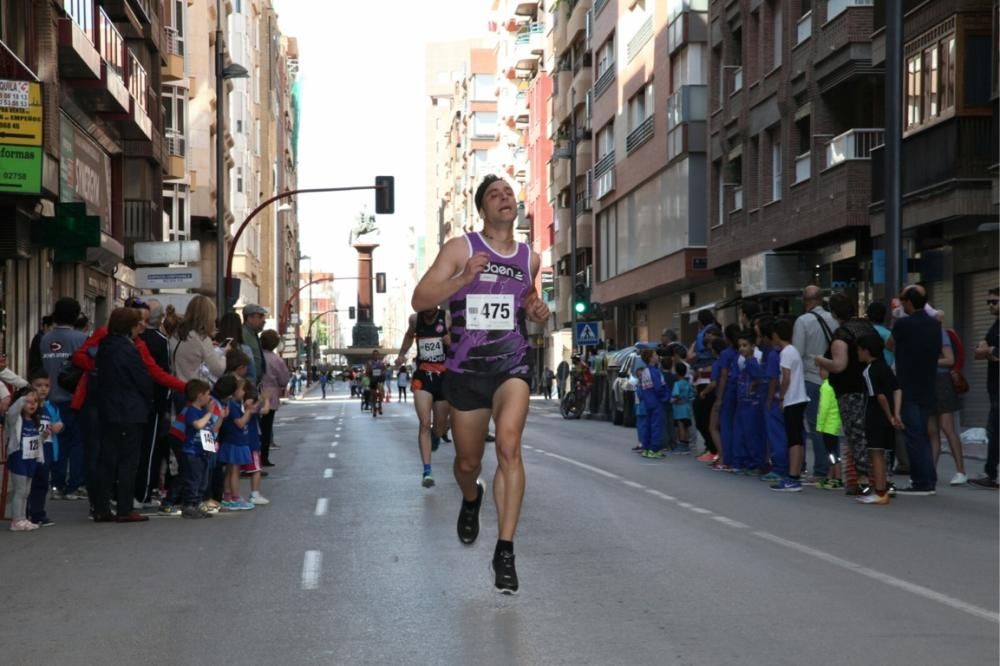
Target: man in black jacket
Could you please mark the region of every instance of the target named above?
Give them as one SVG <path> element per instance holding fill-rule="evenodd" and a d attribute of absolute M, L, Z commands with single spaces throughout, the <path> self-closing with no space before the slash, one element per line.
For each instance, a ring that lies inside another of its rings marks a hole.
<path fill-rule="evenodd" d="M 150 504 L 154 498 L 152 493 L 159 490 L 159 473 L 163 460 L 167 457 L 169 449 L 166 437 L 170 425 L 169 414 L 169 402 L 172 392 L 167 388 L 155 383 L 152 412 L 144 430 L 136 478 L 135 499 L 144 504 Z M 159 300 L 134 298 L 126 301 L 126 306 L 140 310 L 140 314 L 146 318 L 145 327 L 140 335 L 157 365 L 166 372 L 170 372 L 170 360 L 168 337 L 162 329 L 163 307 Z"/>
<path fill-rule="evenodd" d="M 95 506 L 94 522 L 138 522 L 148 520 L 146 516 L 132 510 L 134 483 L 143 431 L 151 415 L 154 392 L 152 379 L 133 341 L 143 328 L 142 315 L 134 308 L 117 308 L 111 314 L 107 325 L 108 335 L 99 344 L 96 361 L 96 388 L 102 438 L 100 458 L 100 480 Z M 117 519 L 111 517 L 108 501 L 117 479 Z"/>

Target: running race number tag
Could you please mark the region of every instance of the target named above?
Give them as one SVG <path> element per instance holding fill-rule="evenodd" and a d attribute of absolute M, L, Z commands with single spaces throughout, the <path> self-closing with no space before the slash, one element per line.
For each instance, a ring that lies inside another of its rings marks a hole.
<path fill-rule="evenodd" d="M 466 329 L 471 330 L 514 330 L 514 294 L 468 294 L 466 298 Z"/>
<path fill-rule="evenodd" d="M 382 369 L 380 368 L 374 367 L 376 368 L 372 368 L 372 376 L 374 377 L 378 377 L 382 376 Z"/>
<path fill-rule="evenodd" d="M 39 460 L 42 458 L 41 439 L 39 436 L 27 436 L 22 438 L 22 459 L 27 460 Z"/>
<path fill-rule="evenodd" d="M 216 451 L 214 434 L 209 430 L 203 429 L 199 431 L 200 440 L 204 451 L 211 453 L 215 453 Z"/>
<path fill-rule="evenodd" d="M 420 358 L 435 359 L 444 356 L 443 338 L 423 338 L 418 341 L 418 354 Z"/>

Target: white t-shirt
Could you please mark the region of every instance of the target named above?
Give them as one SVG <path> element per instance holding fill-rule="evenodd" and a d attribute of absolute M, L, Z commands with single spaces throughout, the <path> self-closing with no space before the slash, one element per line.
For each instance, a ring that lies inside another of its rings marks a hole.
<path fill-rule="evenodd" d="M 780 351 L 780 368 L 790 370 L 790 380 L 782 402 L 783 407 L 802 403 L 809 402 L 805 387 L 802 359 L 798 351 L 794 346 L 789 344 Z"/>

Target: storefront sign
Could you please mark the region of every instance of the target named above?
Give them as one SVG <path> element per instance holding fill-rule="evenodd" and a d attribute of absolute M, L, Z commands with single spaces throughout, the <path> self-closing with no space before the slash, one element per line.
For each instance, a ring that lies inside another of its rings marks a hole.
<path fill-rule="evenodd" d="M 23 81 L 0 79 L 0 143 L 11 145 L 42 146 L 43 109 L 42 105 L 41 84 Z"/>
<path fill-rule="evenodd" d="M 109 233 L 111 229 L 110 200 L 111 180 L 111 164 L 109 155 L 80 130 L 65 116 L 61 116 L 60 130 L 61 157 L 60 168 L 60 202 L 85 202 L 88 214 L 101 217 L 101 229 Z"/>
<path fill-rule="evenodd" d="M 197 266 L 191 267 L 140 267 L 136 269 L 136 283 L 139 288 L 146 289 L 196 289 L 201 287 L 201 269 Z"/>
<path fill-rule="evenodd" d="M 43 155 L 42 146 L 42 100 L 40 84 L 27 81 L 0 79 L 0 193 L 37 194 L 41 193 Z"/>

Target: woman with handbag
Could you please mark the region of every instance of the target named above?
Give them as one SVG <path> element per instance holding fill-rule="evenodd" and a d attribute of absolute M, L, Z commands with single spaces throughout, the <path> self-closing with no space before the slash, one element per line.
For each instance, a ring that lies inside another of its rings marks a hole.
<path fill-rule="evenodd" d="M 962 443 L 955 427 L 954 414 L 962 408 L 958 390 L 964 382 L 966 392 L 968 388 L 961 371 L 964 360 L 964 349 L 960 339 L 953 329 L 942 328 L 942 351 L 939 357 L 935 387 L 936 395 L 936 406 L 929 419 L 928 428 L 932 449 L 933 460 L 936 467 L 940 454 L 942 432 L 946 436 L 957 471 L 951 479 L 950 485 L 957 486 L 966 484 L 968 480 L 965 470 Z M 956 377 L 960 380 L 956 387 Z"/>

